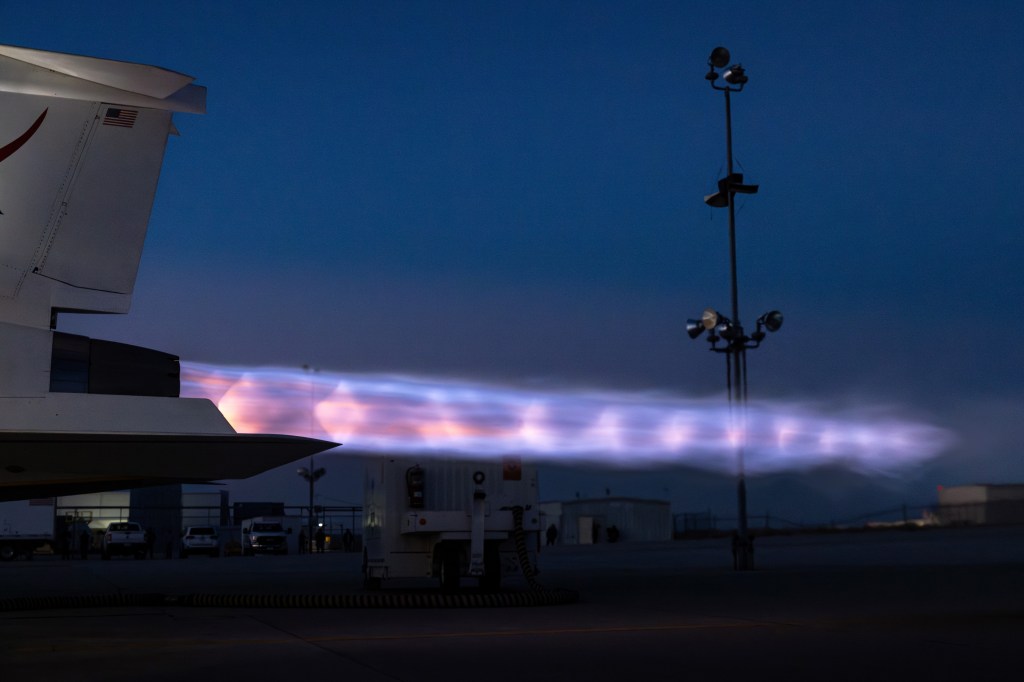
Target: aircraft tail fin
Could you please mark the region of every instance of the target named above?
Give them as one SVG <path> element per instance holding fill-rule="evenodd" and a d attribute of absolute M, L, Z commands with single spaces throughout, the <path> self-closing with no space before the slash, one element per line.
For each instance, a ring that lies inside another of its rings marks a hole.
<path fill-rule="evenodd" d="M 128 311 L 168 135 L 177 133 L 172 121 L 173 112 L 204 113 L 206 90 L 187 75 L 152 66 L 0 45 L 0 186 L 0 321 L 37 326 L 48 325 L 53 311 L 118 313 Z"/>

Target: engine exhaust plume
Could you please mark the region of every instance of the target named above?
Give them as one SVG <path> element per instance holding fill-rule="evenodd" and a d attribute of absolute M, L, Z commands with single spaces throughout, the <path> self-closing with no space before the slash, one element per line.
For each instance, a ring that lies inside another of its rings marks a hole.
<path fill-rule="evenodd" d="M 297 369 L 224 367 L 182 362 L 182 395 L 212 399 L 239 432 L 268 432 L 329 438 L 344 443 L 346 452 L 460 456 L 475 458 L 513 455 L 560 463 L 578 461 L 632 469 L 684 465 L 720 472 L 735 472 L 738 446 L 742 442 L 745 471 L 752 474 L 808 469 L 825 465 L 840 465 L 860 472 L 893 475 L 935 457 L 954 441 L 948 430 L 900 416 L 894 408 L 868 408 L 831 413 L 807 403 L 760 402 L 749 405 L 745 427 L 736 427 L 724 399 L 690 399 L 654 393 L 583 390 L 531 390 L 494 384 L 404 376 L 307 372 Z"/>

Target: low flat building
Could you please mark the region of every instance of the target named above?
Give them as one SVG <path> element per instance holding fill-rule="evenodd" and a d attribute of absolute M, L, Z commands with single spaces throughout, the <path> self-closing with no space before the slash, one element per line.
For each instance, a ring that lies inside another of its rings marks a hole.
<path fill-rule="evenodd" d="M 670 502 L 649 499 L 618 497 L 606 497 L 562 502 L 558 519 L 558 544 L 590 544 L 610 542 L 630 542 L 663 541 L 672 539 L 672 520 Z"/>
<path fill-rule="evenodd" d="M 936 513 L 941 523 L 953 525 L 966 524 L 1024 524 L 1024 484 L 978 484 L 940 488 L 938 492 L 939 505 Z"/>

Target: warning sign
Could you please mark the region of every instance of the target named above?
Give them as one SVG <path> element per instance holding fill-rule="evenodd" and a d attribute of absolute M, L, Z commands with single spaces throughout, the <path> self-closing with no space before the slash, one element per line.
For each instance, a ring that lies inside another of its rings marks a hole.
<path fill-rule="evenodd" d="M 522 479 L 522 466 L 521 457 L 515 456 L 508 456 L 503 458 L 503 480 L 510 481 L 518 481 Z"/>

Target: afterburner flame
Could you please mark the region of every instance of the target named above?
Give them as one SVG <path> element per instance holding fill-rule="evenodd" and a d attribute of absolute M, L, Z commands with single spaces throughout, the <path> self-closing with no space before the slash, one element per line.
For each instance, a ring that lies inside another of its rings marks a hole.
<path fill-rule="evenodd" d="M 182 396 L 211 398 L 239 432 L 259 432 L 324 437 L 343 443 L 349 451 L 385 454 L 440 454 L 479 458 L 515 454 L 540 460 L 597 462 L 634 468 L 679 464 L 732 473 L 737 467 L 737 446 L 742 443 L 745 471 L 763 473 L 837 464 L 859 471 L 893 474 L 936 456 L 953 442 L 949 432 L 936 426 L 900 417 L 894 410 L 880 408 L 830 413 L 803 403 L 751 403 L 746 416 L 746 429 L 739 426 L 723 399 L 687 399 L 656 394 L 583 390 L 532 390 L 492 384 L 413 377 L 227 367 L 182 363 Z"/>

